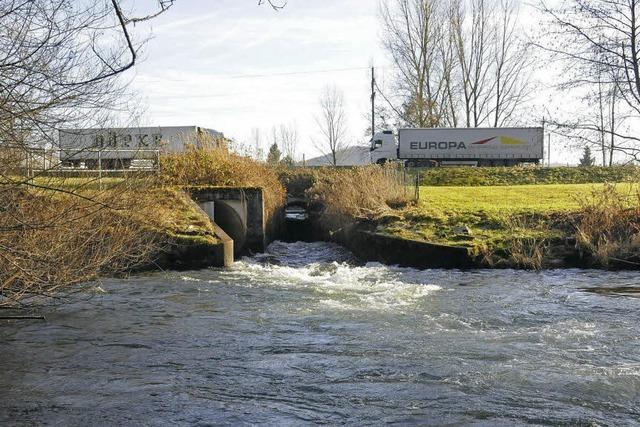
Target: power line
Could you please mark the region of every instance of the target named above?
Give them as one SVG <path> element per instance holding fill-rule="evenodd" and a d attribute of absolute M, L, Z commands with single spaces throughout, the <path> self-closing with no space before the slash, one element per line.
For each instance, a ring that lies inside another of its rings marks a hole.
<path fill-rule="evenodd" d="M 383 91 L 379 88 L 378 84 L 374 81 L 375 86 L 380 94 L 387 103 L 391 108 L 398 116 L 400 119 L 404 115 L 400 112 L 398 110 L 385 95 Z"/>
<path fill-rule="evenodd" d="M 304 75 L 338 72 L 368 70 L 370 67 L 354 67 L 352 68 L 325 69 L 304 71 L 290 72 L 269 73 L 259 74 L 248 74 L 232 75 L 220 76 L 222 77 L 235 79 L 252 78 L 257 78 L 274 77 L 281 76 Z"/>
<path fill-rule="evenodd" d="M 353 71 L 359 71 L 368 70 L 370 67 L 354 67 L 350 68 L 325 69 L 302 71 L 266 73 L 258 74 L 212 74 L 208 76 L 212 78 L 231 79 L 246 79 L 276 77 L 284 76 L 307 75 Z M 184 79 L 154 79 L 152 80 L 146 80 L 147 83 L 162 83 L 168 80 L 174 82 L 182 83 L 188 81 Z"/>

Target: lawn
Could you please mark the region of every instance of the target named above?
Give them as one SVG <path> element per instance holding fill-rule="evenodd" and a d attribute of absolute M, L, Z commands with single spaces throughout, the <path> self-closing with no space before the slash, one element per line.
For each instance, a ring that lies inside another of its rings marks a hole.
<path fill-rule="evenodd" d="M 426 168 L 420 170 L 420 174 L 422 185 L 429 186 L 486 186 L 509 185 L 574 184 L 579 184 L 625 182 L 640 182 L 640 168 L 633 166 L 616 166 L 614 167 L 498 167 L 476 168 L 464 167 L 450 168 Z"/>
<path fill-rule="evenodd" d="M 565 212 L 575 210 L 596 191 L 601 190 L 605 184 L 553 184 L 548 185 L 491 186 L 481 187 L 421 187 L 419 207 L 421 211 L 450 212 L 479 212 L 496 213 L 500 212 L 523 213 L 540 213 Z M 636 197 L 636 193 L 640 187 L 636 184 L 618 183 L 615 188 L 620 192 L 629 196 L 630 200 Z"/>

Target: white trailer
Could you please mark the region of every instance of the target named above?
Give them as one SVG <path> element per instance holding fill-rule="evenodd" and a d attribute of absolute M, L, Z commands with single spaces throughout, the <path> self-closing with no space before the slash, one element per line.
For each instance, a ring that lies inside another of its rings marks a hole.
<path fill-rule="evenodd" d="M 399 130 L 397 139 L 390 130 L 376 134 L 372 140 L 370 150 L 372 163 L 384 163 L 388 161 L 401 160 L 409 167 L 460 165 L 477 166 L 511 166 L 523 163 L 539 163 L 544 157 L 544 132 L 542 127 L 527 128 L 407 128 Z"/>
<path fill-rule="evenodd" d="M 130 167 L 133 161 L 157 161 L 159 153 L 182 152 L 187 144 L 199 145 L 206 135 L 213 140 L 224 138 L 223 134 L 217 131 L 196 126 L 182 126 L 180 127 L 142 127 L 120 128 L 66 129 L 59 131 L 60 160 L 64 166 L 75 167 L 84 167 L 90 169 L 117 169 Z"/>

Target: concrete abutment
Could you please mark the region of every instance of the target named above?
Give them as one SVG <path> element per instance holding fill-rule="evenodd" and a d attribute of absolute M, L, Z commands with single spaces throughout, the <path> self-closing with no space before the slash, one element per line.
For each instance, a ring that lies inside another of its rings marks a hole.
<path fill-rule="evenodd" d="M 227 248 L 225 252 L 225 266 L 231 264 L 236 257 L 246 254 L 263 252 L 274 237 L 267 232 L 265 213 L 263 190 L 259 188 L 226 188 L 201 188 L 189 190 L 191 197 L 213 222 L 223 236 L 232 241 L 231 249 Z"/>

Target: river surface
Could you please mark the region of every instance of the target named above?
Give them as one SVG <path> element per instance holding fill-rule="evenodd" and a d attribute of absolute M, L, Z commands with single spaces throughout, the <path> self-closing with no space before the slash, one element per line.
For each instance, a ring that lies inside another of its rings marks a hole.
<path fill-rule="evenodd" d="M 96 283 L 92 294 L 78 294 L 65 303 L 38 309 L 48 321 L 0 321 L 0 425 L 239 425 L 260 423 L 273 425 L 340 424 L 373 425 L 392 423 L 403 425 L 546 425 L 623 426 L 640 424 L 640 298 L 602 296 L 581 291 L 581 287 L 637 285 L 638 273 L 567 270 L 538 272 L 477 270 L 473 271 L 418 270 L 357 263 L 345 249 L 325 243 L 274 243 L 266 254 L 238 261 L 232 269 L 161 273 Z"/>

